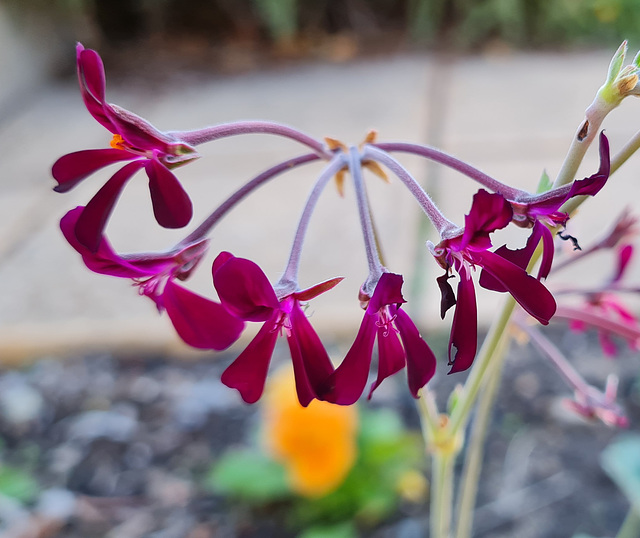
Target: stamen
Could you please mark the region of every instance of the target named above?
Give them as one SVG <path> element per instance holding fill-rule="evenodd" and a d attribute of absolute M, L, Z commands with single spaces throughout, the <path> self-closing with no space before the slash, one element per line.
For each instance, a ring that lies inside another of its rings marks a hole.
<path fill-rule="evenodd" d="M 112 139 L 110 142 L 110 146 L 115 149 L 119 149 L 123 150 L 127 149 L 126 147 L 126 143 L 122 136 L 118 134 L 114 134 Z"/>

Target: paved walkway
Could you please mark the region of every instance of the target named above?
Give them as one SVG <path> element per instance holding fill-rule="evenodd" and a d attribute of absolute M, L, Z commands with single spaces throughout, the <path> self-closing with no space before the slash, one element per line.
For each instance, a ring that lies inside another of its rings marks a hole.
<path fill-rule="evenodd" d="M 409 55 L 358 61 L 341 65 L 310 64 L 224 78 L 180 79 L 152 91 L 108 82 L 108 99 L 149 119 L 161 129 L 186 129 L 238 119 L 265 119 L 291 124 L 317 137 L 330 136 L 357 144 L 372 127 L 379 131 L 380 139 L 433 143 L 502 180 L 533 190 L 544 167 L 554 176 L 586 107 L 606 74 L 610 51 L 575 54 L 499 54 L 441 60 L 429 55 Z M 91 178 L 67 195 L 53 193 L 49 167 L 61 154 L 85 148 L 104 147 L 110 137 L 85 111 L 75 83 L 38 83 L 37 79 L 20 98 L 7 96 L 0 123 L 0 215 L 0 362 L 99 347 L 184 350 L 165 317 L 158 316 L 151 302 L 138 296 L 128 282 L 91 273 L 62 238 L 57 223 L 66 210 L 87 201 L 110 172 Z M 366 269 L 350 188 L 343 200 L 330 188 L 320 202 L 303 258 L 302 286 L 341 274 L 348 278 L 330 294 L 313 302 L 311 316 L 321 334 L 353 332 L 362 318 L 355 299 Z M 319 167 L 311 166 L 264 187 L 224 221 L 212 237 L 211 255 L 223 249 L 257 260 L 275 280 L 283 268 L 299 212 Z M 254 135 L 214 143 L 202 148 L 203 158 L 178 171 L 195 202 L 195 224 L 240 184 L 268 166 L 302 152 L 290 141 Z M 389 269 L 411 275 L 417 256 L 425 266 L 424 302 L 419 314 L 428 331 L 449 326 L 437 320 L 438 294 L 434 279 L 438 269 L 423 246 L 426 236 L 418 234 L 419 210 L 397 181 L 388 186 L 372 177 L 371 196 Z M 144 180 L 129 184 L 108 229 L 119 251 L 166 247 L 181 235 L 160 230 L 153 221 Z M 625 203 L 640 210 L 640 157 L 618 171 L 597 202 L 588 205 L 573 222 L 571 232 L 585 243 L 606 226 L 610 219 Z M 417 159 L 402 159 L 419 179 L 427 182 L 445 213 L 460 224 L 477 187 L 465 178 Z M 628 99 L 605 124 L 615 152 L 640 126 L 640 102 Z M 211 295 L 210 273 L 204 264 L 192 284 L 194 289 Z M 481 320 L 488 320 L 498 301 L 495 295 L 481 299 Z M 583 268 L 581 280 L 602 275 L 604 263 Z M 590 153 L 581 172 L 587 176 L 597 169 L 597 155 Z M 640 283 L 640 264 L 634 265 L 633 276 Z"/>

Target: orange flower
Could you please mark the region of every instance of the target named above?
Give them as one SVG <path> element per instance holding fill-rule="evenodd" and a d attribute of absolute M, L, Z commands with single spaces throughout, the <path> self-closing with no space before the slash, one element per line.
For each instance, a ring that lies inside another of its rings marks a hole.
<path fill-rule="evenodd" d="M 322 401 L 314 400 L 306 408 L 301 406 L 296 395 L 293 373 L 290 368 L 282 368 L 270 379 L 263 403 L 263 413 L 264 419 L 263 438 L 267 449 L 275 459 L 284 465 L 292 491 L 307 497 L 320 497 L 333 491 L 343 482 L 355 462 L 357 452 L 356 439 L 358 423 L 357 409 L 352 406 L 339 406 Z"/>

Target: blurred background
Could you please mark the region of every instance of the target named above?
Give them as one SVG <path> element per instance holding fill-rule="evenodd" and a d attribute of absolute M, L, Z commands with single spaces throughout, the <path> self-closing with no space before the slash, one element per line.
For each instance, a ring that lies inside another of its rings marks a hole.
<path fill-rule="evenodd" d="M 142 116 L 162 130 L 186 130 L 239 119 L 264 119 L 292 125 L 319 139 L 329 136 L 357 145 L 371 128 L 379 131 L 379 141 L 410 141 L 438 146 L 503 181 L 533 192 L 544 170 L 554 178 L 586 109 L 605 78 L 610 58 L 623 39 L 629 40 L 629 64 L 640 46 L 640 0 L 406 0 L 93 0 L 2 0 L 0 6 L 0 290 L 0 528 L 3 537 L 260 537 L 349 538 L 360 536 L 413 538 L 424 534 L 428 483 L 415 411 L 401 374 L 390 380 L 353 416 L 337 418 L 346 433 L 337 435 L 334 419 L 324 434 L 329 452 L 355 443 L 357 456 L 344 462 L 332 488 L 311 494 L 285 472 L 304 460 L 304 451 L 275 450 L 279 433 L 269 430 L 273 409 L 246 405 L 219 381 L 220 373 L 246 345 L 256 328 L 229 351 L 215 355 L 190 350 L 178 340 L 168 320 L 127 281 L 91 274 L 61 236 L 57 222 L 70 208 L 86 203 L 113 171 L 101 171 L 65 195 L 52 193 L 51 164 L 64 153 L 107 145 L 111 137 L 84 109 L 75 78 L 75 42 L 98 51 L 106 64 L 108 100 Z M 514 348 L 492 428 L 479 505 L 477 536 L 563 537 L 584 531 L 595 536 L 613 535 L 627 510 L 626 500 L 600 468 L 599 453 L 618 433 L 567 414 L 560 401 L 571 393 L 552 368 L 526 346 Z M 320 201 L 303 254 L 302 287 L 339 275 L 347 277 L 337 288 L 315 300 L 307 312 L 333 358 L 344 356 L 362 319 L 356 296 L 367 271 L 351 188 L 342 199 L 331 185 Z M 437 239 L 397 180 L 388 185 L 372 176 L 367 181 L 388 269 L 405 275 L 407 307 L 439 357 L 439 370 L 433 385 L 443 405 L 452 388 L 465 377 L 446 377 L 446 348 L 450 319 L 439 321 L 438 269 L 424 243 Z M 212 235 L 210 256 L 188 283 L 196 291 L 215 298 L 208 266 L 221 249 L 255 260 L 274 281 L 282 271 L 303 203 L 321 167 L 310 165 L 267 184 L 224 219 Z M 195 203 L 195 225 L 241 184 L 278 162 L 305 152 L 290 141 L 252 134 L 199 147 L 203 158 L 177 171 Z M 636 432 L 640 406 L 637 353 L 620 342 L 617 360 L 603 360 L 595 331 L 571 332 L 558 320 L 546 333 L 599 388 L 610 372 L 621 376 L 620 397 Z M 186 232 L 159 230 L 150 211 L 146 182 L 138 177 L 127 186 L 107 231 L 118 251 L 156 250 L 175 244 Z M 637 156 L 619 170 L 606 188 L 571 221 L 569 232 L 585 246 L 598 239 L 624 207 L 640 210 Z M 462 224 L 476 186 L 462 176 L 418 158 L 399 156 L 451 220 Z M 577 270 L 558 273 L 551 286 L 594 286 L 610 277 L 616 261 L 611 252 L 595 255 Z M 604 123 L 614 153 L 639 129 L 640 105 L 630 97 Z M 485 329 L 502 298 L 497 293 L 479 293 L 480 323 Z M 579 178 L 597 171 L 598 154 L 593 147 L 580 170 Z M 527 231 L 510 230 L 495 241 L 522 246 Z M 625 277 L 631 287 L 640 281 L 640 264 L 632 261 Z M 277 347 L 274 363 L 289 361 L 286 345 Z"/>

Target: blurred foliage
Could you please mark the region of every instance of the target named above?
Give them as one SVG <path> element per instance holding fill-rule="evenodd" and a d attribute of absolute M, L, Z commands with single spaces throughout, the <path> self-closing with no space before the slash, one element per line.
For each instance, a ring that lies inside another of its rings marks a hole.
<path fill-rule="evenodd" d="M 212 466 L 204 482 L 204 488 L 256 508 L 275 503 L 286 505 L 287 523 L 294 529 L 305 529 L 302 538 L 351 538 L 357 535 L 355 525 L 370 527 L 380 522 L 395 512 L 401 503 L 418 503 L 426 501 L 427 483 L 420 468 L 423 461 L 423 445 L 419 433 L 406 430 L 397 414 L 386 409 L 377 411 L 360 410 L 360 428 L 358 434 L 358 456 L 354 466 L 343 482 L 336 489 L 321 497 L 311 498 L 298 495 L 288 488 L 283 467 L 272 460 L 258 447 L 230 450 Z"/>
<path fill-rule="evenodd" d="M 640 38 L 640 0 L 471 0 L 315 0 L 311 2 L 286 0 L 110 0 L 4 0 L 14 13 L 38 12 L 42 17 L 65 16 L 85 26 L 90 20 L 97 35 L 107 44 L 129 38 L 138 39 L 150 36 L 177 37 L 206 40 L 211 43 L 238 40 L 264 44 L 345 33 L 360 40 L 379 41 L 380 36 L 392 34 L 408 45 L 424 44 L 470 50 L 496 41 L 519 47 L 533 47 L 564 46 L 574 44 L 611 44 L 626 39 L 635 40 Z"/>

